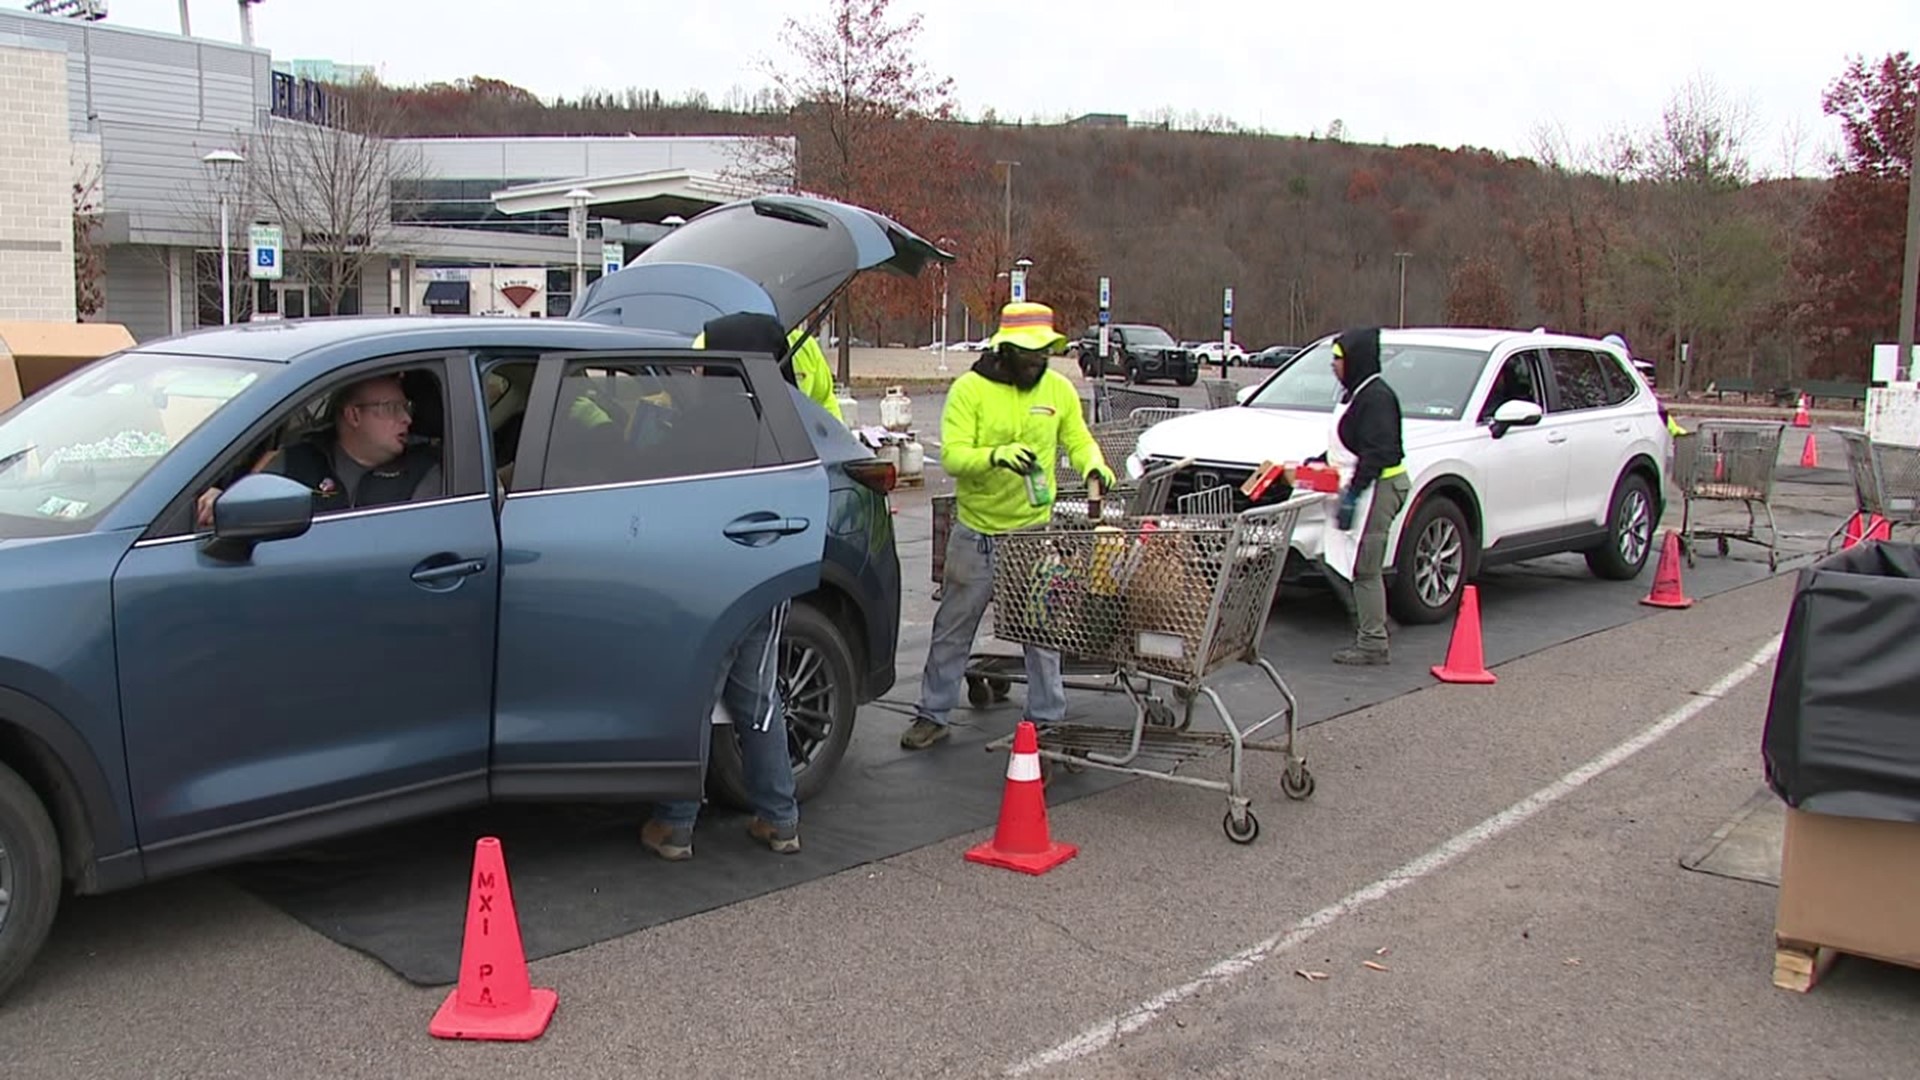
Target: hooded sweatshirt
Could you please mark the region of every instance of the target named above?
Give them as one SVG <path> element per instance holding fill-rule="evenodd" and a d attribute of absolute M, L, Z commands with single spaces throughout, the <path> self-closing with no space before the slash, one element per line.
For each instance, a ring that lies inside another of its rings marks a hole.
<path fill-rule="evenodd" d="M 1021 443 L 1035 451 L 1050 493 L 1060 449 L 1064 447 L 1076 472 L 1084 476 L 1097 465 L 1107 465 L 1085 422 L 1078 393 L 1067 378 L 1049 369 L 1031 390 L 1021 391 L 990 352 L 951 385 L 941 420 L 941 464 L 955 480 L 957 519 L 982 535 L 995 535 L 1051 520 L 1051 505 L 1031 506 L 1023 477 L 991 462 L 992 449 L 1008 444 Z"/>
<path fill-rule="evenodd" d="M 1367 380 L 1380 372 L 1380 329 L 1369 328 L 1344 332 L 1336 339 L 1344 356 L 1343 386 L 1349 406 L 1338 426 L 1340 441 L 1359 459 L 1349 488 L 1356 498 L 1386 470 L 1403 463 L 1401 403 L 1384 379 Z"/>

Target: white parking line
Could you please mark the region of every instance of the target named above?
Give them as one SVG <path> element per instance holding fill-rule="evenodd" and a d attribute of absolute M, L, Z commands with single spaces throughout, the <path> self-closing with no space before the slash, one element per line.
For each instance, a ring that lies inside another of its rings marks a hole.
<path fill-rule="evenodd" d="M 1666 737 L 1771 663 L 1782 640 L 1777 634 L 1758 652 L 1679 708 L 1663 716 L 1651 726 L 1516 803 L 1455 836 L 1381 878 L 1301 920 L 1282 932 L 1211 966 L 1193 980 L 1155 995 L 1124 1013 L 1096 1023 L 1068 1041 L 1009 1066 L 1004 1075 L 1019 1076 L 1086 1057 L 1153 1022 L 1170 1007 L 1210 989 L 1228 984 L 1262 963 L 1296 947 L 1340 919 L 1429 876 L 1526 821 L 1568 795 Z"/>

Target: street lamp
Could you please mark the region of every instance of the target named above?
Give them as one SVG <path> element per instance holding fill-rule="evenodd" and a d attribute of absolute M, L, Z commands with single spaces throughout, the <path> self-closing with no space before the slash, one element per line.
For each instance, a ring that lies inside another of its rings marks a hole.
<path fill-rule="evenodd" d="M 575 241 L 575 272 L 573 290 L 577 297 L 584 289 L 584 253 L 585 209 L 593 198 L 593 192 L 583 187 L 575 187 L 564 195 L 571 205 L 569 225 Z"/>
<path fill-rule="evenodd" d="M 203 156 L 202 161 L 215 175 L 219 190 L 221 260 L 220 264 L 222 325 L 232 324 L 229 205 L 229 187 L 231 174 L 236 167 L 244 163 L 244 156 L 232 150 L 219 148 Z"/>
<path fill-rule="evenodd" d="M 1399 324 L 1403 329 L 1406 324 L 1406 303 L 1405 299 L 1406 293 L 1405 289 L 1406 277 L 1406 260 L 1412 257 L 1412 252 L 1395 252 L 1395 258 L 1399 261 L 1400 279 L 1400 307 Z"/>
<path fill-rule="evenodd" d="M 948 307 L 949 296 L 948 285 L 948 264 L 943 260 L 940 264 L 941 276 L 940 320 L 938 339 L 938 371 L 945 375 L 949 370 L 947 361 Z M 953 242 L 950 238 L 943 236 L 936 241 L 943 252 L 949 250 Z"/>

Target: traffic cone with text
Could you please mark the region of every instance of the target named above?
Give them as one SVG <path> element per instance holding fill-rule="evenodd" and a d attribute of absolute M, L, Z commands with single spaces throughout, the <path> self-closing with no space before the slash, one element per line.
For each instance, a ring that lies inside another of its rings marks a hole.
<path fill-rule="evenodd" d="M 1476 585 L 1468 584 L 1463 587 L 1462 595 L 1445 662 L 1431 668 L 1432 674 L 1445 683 L 1492 684 L 1498 680 L 1484 665 L 1483 651 Z"/>
<path fill-rule="evenodd" d="M 1809 469 L 1819 468 L 1816 436 L 1810 431 L 1804 445 L 1800 463 L 1801 467 Z"/>
<path fill-rule="evenodd" d="M 1684 594 L 1682 582 L 1680 538 L 1677 533 L 1669 528 L 1664 542 L 1655 580 L 1648 596 L 1642 598 L 1641 603 L 1646 605 L 1667 608 L 1689 608 L 1695 601 Z"/>
<path fill-rule="evenodd" d="M 1799 397 L 1795 414 L 1793 418 L 1792 425 L 1797 428 L 1806 428 L 1810 427 L 1809 401 L 1804 393 Z"/>
<path fill-rule="evenodd" d="M 545 1031 L 558 1004 L 555 990 L 531 987 L 515 910 L 499 839 L 485 836 L 476 842 L 458 984 L 433 1017 L 428 1030 L 435 1037 L 453 1039 L 521 1041 L 535 1039 Z"/>
<path fill-rule="evenodd" d="M 1032 722 L 1024 719 L 1018 724 L 1007 771 L 1001 812 L 993 839 L 970 848 L 965 854 L 966 861 L 1037 875 L 1043 874 L 1077 855 L 1077 845 L 1055 842 L 1050 839 L 1036 730 Z"/>

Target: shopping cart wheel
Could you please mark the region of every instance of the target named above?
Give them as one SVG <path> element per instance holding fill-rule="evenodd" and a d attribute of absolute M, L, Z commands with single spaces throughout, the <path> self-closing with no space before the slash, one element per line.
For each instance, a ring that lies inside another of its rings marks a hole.
<path fill-rule="evenodd" d="M 991 702 L 990 692 L 986 681 L 982 676 L 966 676 L 968 703 L 976 709 L 987 707 Z"/>
<path fill-rule="evenodd" d="M 1178 730 L 1182 726 L 1171 707 L 1161 699 L 1151 697 L 1145 701 L 1146 723 L 1151 726 Z"/>
<path fill-rule="evenodd" d="M 1697 567 L 1696 545 L 1692 542 L 1683 540 L 1681 545 L 1683 549 L 1688 567 L 1691 569 Z"/>
<path fill-rule="evenodd" d="M 1770 572 L 1778 571 L 1778 557 L 1777 552 L 1769 551 L 1768 561 Z"/>
<path fill-rule="evenodd" d="M 1242 821 L 1236 823 L 1234 812 L 1230 811 L 1224 816 L 1222 824 L 1227 837 L 1235 843 L 1248 844 L 1254 841 L 1259 833 L 1259 823 L 1257 817 L 1249 810 L 1244 810 Z"/>
<path fill-rule="evenodd" d="M 1721 557 L 1729 556 L 1730 548 L 1729 538 L 1723 536 L 1718 539 L 1717 543 L 1718 553 Z"/>
<path fill-rule="evenodd" d="M 1303 800 L 1311 797 L 1315 789 L 1315 782 L 1313 776 L 1303 763 L 1296 768 L 1284 771 L 1281 780 L 1281 790 L 1286 797 L 1293 800 Z"/>
<path fill-rule="evenodd" d="M 1001 678 L 989 678 L 987 682 L 994 702 L 1006 702 L 1009 698 L 1011 682 Z"/>

